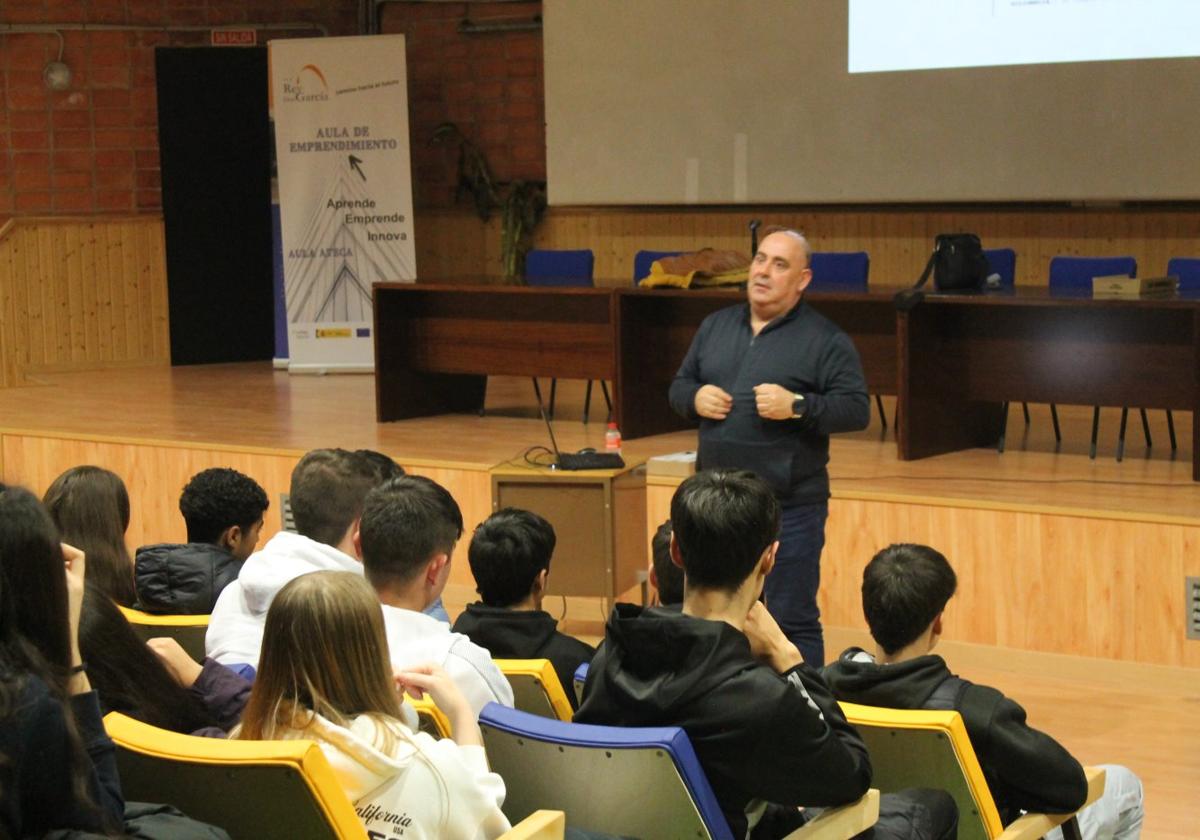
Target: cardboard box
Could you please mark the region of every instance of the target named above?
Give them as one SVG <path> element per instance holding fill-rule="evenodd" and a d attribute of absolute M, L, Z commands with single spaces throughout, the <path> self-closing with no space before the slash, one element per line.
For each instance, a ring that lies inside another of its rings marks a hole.
<path fill-rule="evenodd" d="M 694 474 L 696 470 L 696 453 L 692 451 L 685 451 L 651 457 L 646 464 L 648 475 L 669 476 L 685 478 Z"/>

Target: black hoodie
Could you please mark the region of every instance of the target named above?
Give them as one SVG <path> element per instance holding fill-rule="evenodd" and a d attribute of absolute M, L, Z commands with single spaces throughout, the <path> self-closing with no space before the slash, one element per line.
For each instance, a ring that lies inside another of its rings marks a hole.
<path fill-rule="evenodd" d="M 1027 725 L 1025 709 L 995 689 L 965 682 L 956 703 L 1003 822 L 1009 823 L 1024 811 L 1067 813 L 1077 811 L 1086 799 L 1087 785 L 1081 765 L 1053 738 Z M 880 665 L 859 648 L 850 648 L 823 672 L 838 699 L 861 704 L 900 709 L 923 709 L 935 689 L 952 675 L 941 656 L 927 655 L 896 664 Z"/>
<path fill-rule="evenodd" d="M 753 658 L 746 635 L 724 622 L 694 618 L 669 609 L 618 604 L 608 621 L 605 640 L 590 666 L 583 702 L 575 718 L 577 722 L 625 726 L 679 726 L 685 730 L 735 836 L 746 837 L 748 825 L 759 825 L 753 837 L 778 836 L 799 824 L 796 806 L 835 806 L 857 800 L 869 787 L 871 770 L 865 745 L 845 719 L 818 673 L 803 664 L 781 675 Z"/>
<path fill-rule="evenodd" d="M 548 659 L 552 663 L 573 710 L 578 704 L 574 689 L 573 676 L 579 665 L 590 660 L 596 651 L 590 645 L 557 631 L 557 622 L 549 613 L 539 610 L 522 611 L 488 606 L 478 602 L 468 606 L 452 626 L 454 631 L 465 635 L 474 643 L 488 650 L 493 658 Z"/>

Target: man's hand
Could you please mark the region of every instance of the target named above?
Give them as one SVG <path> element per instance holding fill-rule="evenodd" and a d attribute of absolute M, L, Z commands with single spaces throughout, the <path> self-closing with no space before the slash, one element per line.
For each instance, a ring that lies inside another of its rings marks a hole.
<path fill-rule="evenodd" d="M 146 644 L 180 686 L 184 688 L 191 688 L 201 674 L 202 666 L 194 661 L 175 639 L 167 637 L 158 637 L 147 640 Z"/>
<path fill-rule="evenodd" d="M 694 399 L 694 406 L 697 413 L 702 417 L 715 420 L 723 420 L 730 412 L 732 405 L 732 397 L 720 387 L 709 384 L 701 387 L 697 392 Z"/>
<path fill-rule="evenodd" d="M 774 420 L 787 420 L 793 416 L 793 405 L 795 396 L 793 392 L 775 384 L 761 384 L 754 387 L 757 412 L 762 418 Z"/>
<path fill-rule="evenodd" d="M 752 654 L 760 661 L 768 665 L 781 674 L 802 663 L 803 659 L 798 649 L 786 636 L 762 603 L 756 601 L 748 613 L 742 630 L 749 641 Z"/>

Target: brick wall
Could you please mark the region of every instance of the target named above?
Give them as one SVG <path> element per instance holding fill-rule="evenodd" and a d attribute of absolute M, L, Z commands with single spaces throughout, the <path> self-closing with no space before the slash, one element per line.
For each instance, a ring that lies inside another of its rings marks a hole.
<path fill-rule="evenodd" d="M 257 23 L 307 22 L 324 24 L 332 34 L 354 34 L 357 26 L 356 0 L 280 0 L 276 2 L 221 0 L 1 0 L 0 24 L 127 24 L 139 29 L 88 32 L 63 30 L 63 60 L 71 68 L 73 79 L 67 91 L 49 91 L 41 78 L 45 64 L 58 58 L 60 41 L 55 33 L 0 34 L 0 220 L 13 215 L 134 213 L 159 211 L 161 202 L 154 64 L 154 47 L 209 44 L 209 31 L 181 32 L 157 27 L 180 26 L 218 26 Z M 318 34 L 314 31 L 259 32 L 259 39 Z"/>
<path fill-rule="evenodd" d="M 528 21 L 541 14 L 541 3 L 448 3 L 394 2 L 381 7 L 380 31 L 405 34 L 409 81 L 411 154 L 414 173 L 414 203 L 423 208 L 452 206 L 458 150 L 430 144 L 433 131 L 442 122 L 451 121 L 484 152 L 497 181 L 546 179 L 542 41 L 541 30 L 467 34 L 458 32 L 464 18 L 480 24 L 509 20 Z"/>

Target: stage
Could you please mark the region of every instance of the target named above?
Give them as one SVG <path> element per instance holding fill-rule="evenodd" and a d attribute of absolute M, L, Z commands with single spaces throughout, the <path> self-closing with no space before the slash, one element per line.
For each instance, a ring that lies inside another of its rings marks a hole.
<path fill-rule="evenodd" d="M 867 644 L 857 593 L 862 567 L 877 549 L 893 541 L 927 542 L 943 551 L 959 573 L 959 591 L 947 612 L 945 652 L 966 676 L 991 682 L 1021 697 L 1036 725 L 1058 735 L 1087 762 L 1124 761 L 1144 776 L 1150 791 L 1146 837 L 1192 837 L 1196 810 L 1187 804 L 1200 782 L 1200 725 L 1192 711 L 1200 700 L 1200 641 L 1185 639 L 1184 579 L 1200 574 L 1200 486 L 1191 480 L 1191 416 L 1175 413 L 1179 452 L 1169 452 L 1164 412 L 1150 412 L 1154 446 L 1146 449 L 1136 412 L 1131 413 L 1124 462 L 1113 460 L 1119 411 L 1103 411 L 1098 458 L 1087 458 L 1091 409 L 1060 406 L 1064 444 L 1056 451 L 1047 406 L 1031 405 L 1032 423 L 1026 428 L 1019 404 L 1010 408 L 1007 452 L 977 449 L 915 461 L 898 461 L 891 417 L 895 402 L 884 398 L 890 427 L 884 431 L 875 412 L 868 430 L 834 438 L 830 464 L 832 492 L 821 596 L 830 656 L 849 643 Z M 37 374 L 29 386 L 0 390 L 0 476 L 41 493 L 61 470 L 83 462 L 104 465 L 124 477 L 134 503 L 128 545 L 184 539 L 176 500 L 189 476 L 208 466 L 231 466 L 257 478 L 272 499 L 263 536 L 279 529 L 279 501 L 298 456 L 314 447 L 374 448 L 445 485 L 460 503 L 468 532 L 491 511 L 491 469 L 549 443 L 528 378 L 491 377 L 484 416 L 462 414 L 376 424 L 373 375 L 290 376 L 263 363 L 182 368 L 132 367 L 82 373 Z M 604 446 L 604 399 L 595 388 L 589 425 L 581 423 L 583 382 L 559 381 L 555 431 L 563 451 Z M 572 598 L 547 602 L 567 631 L 594 640 L 603 633 L 600 599 Z M 694 431 L 626 441 L 627 462 L 695 447 Z M 459 546 L 446 599 L 452 615 L 474 597 L 464 544 Z M 676 480 L 650 476 L 645 490 L 648 533 L 665 517 Z"/>

